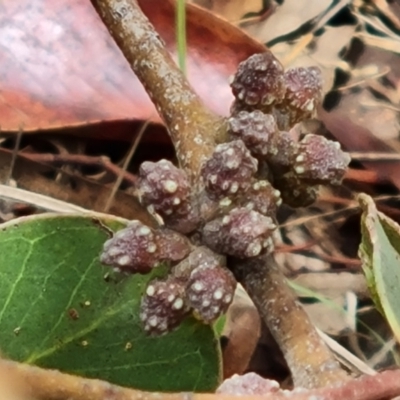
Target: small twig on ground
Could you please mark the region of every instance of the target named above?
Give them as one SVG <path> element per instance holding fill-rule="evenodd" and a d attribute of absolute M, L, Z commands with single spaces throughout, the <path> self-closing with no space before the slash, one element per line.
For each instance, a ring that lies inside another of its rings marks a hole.
<path fill-rule="evenodd" d="M 4 381 L 16 383 L 21 392 L 25 394 L 27 398 L 38 400 L 158 400 L 263 400 L 308 400 L 312 399 L 329 400 L 341 400 L 345 399 L 358 400 L 387 400 L 400 395 L 400 370 L 387 371 L 371 376 L 367 375 L 335 386 L 311 390 L 280 391 L 263 395 L 244 395 L 239 397 L 235 395 L 215 394 L 177 393 L 153 393 L 121 387 L 104 381 L 80 377 L 62 373 L 55 370 L 49 370 L 2 359 L 0 363 L 0 375 Z"/>
<path fill-rule="evenodd" d="M 102 156 L 90 156 L 82 154 L 53 154 L 31 153 L 20 152 L 19 156 L 23 157 L 36 162 L 49 164 L 57 166 L 64 164 L 71 164 L 79 166 L 98 166 L 103 168 L 117 177 L 122 175 L 125 182 L 133 186 L 135 186 L 137 182 L 137 177 L 133 174 L 112 163 L 108 157 Z"/>
<path fill-rule="evenodd" d="M 346 257 L 333 256 L 326 254 L 322 253 L 318 253 L 312 252 L 309 257 L 315 257 L 330 263 L 342 264 L 355 267 L 361 267 L 361 262 L 359 259 Z M 280 245 L 275 248 L 274 253 L 297 253 L 301 254 L 305 251 L 309 251 L 317 244 L 317 240 L 313 240 L 313 241 L 299 245 L 294 246 L 286 245 Z"/>
<path fill-rule="evenodd" d="M 371 170 L 355 169 L 349 168 L 346 172 L 344 179 L 345 181 L 350 182 L 359 183 L 372 184 L 376 184 L 383 183 L 386 181 L 381 177 L 376 173 L 377 172 Z"/>
<path fill-rule="evenodd" d="M 400 154 L 396 153 L 378 153 L 354 152 L 350 152 L 351 157 L 353 160 L 362 161 L 400 161 Z"/>
<path fill-rule="evenodd" d="M 143 136 L 151 120 L 147 120 L 149 121 L 144 122 L 139 132 L 133 142 L 125 158 L 123 165 L 115 183 L 114 184 L 110 194 L 104 207 L 104 212 L 108 212 L 110 208 L 115 197 L 116 193 L 119 189 L 121 184 L 124 179 L 125 173 L 132 159 Z"/>

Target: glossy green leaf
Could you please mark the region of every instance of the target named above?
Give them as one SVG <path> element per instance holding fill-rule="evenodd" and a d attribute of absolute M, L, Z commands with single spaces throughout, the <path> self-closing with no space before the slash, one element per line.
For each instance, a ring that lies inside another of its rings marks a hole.
<path fill-rule="evenodd" d="M 362 193 L 359 197 L 359 202 L 363 211 L 361 221 L 362 241 L 360 245 L 359 252 L 362 262 L 364 271 L 370 291 L 377 308 L 381 311 L 388 321 L 396 338 L 400 341 L 400 226 L 392 220 L 377 210 L 372 198 Z"/>
<path fill-rule="evenodd" d="M 220 379 L 220 354 L 219 345 L 212 328 L 189 317 L 175 332 L 161 337 L 148 337 L 142 331 L 138 317 L 138 311 L 141 294 L 151 276 L 122 276 L 101 265 L 98 258 L 103 243 L 111 234 L 111 230 L 117 230 L 124 226 L 124 221 L 102 216 L 74 216 L 46 215 L 22 219 L 0 226 L 0 345 L 2 352 L 12 359 L 86 376 L 108 380 L 114 383 L 152 391 L 209 391 L 215 389 Z"/>

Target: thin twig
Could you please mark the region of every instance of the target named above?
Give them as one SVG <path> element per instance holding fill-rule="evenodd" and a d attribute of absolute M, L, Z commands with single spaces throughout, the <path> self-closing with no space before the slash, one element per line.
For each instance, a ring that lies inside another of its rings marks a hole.
<path fill-rule="evenodd" d="M 371 152 L 367 153 L 363 152 L 350 152 L 350 157 L 351 155 L 352 160 L 363 161 L 400 161 L 400 154 L 398 153 L 385 153 Z"/>
<path fill-rule="evenodd" d="M 345 182 L 349 182 L 351 183 L 353 182 L 358 183 L 375 184 L 382 183 L 386 180 L 378 175 L 377 171 L 359 169 L 355 169 L 349 168 L 346 172 L 344 179 Z"/>
<path fill-rule="evenodd" d="M 332 256 L 327 254 L 321 253 L 313 253 L 309 257 L 316 257 L 322 260 L 326 261 L 330 263 L 343 264 L 357 267 L 361 266 L 361 261 L 358 259 L 346 257 Z M 314 239 L 313 241 L 299 245 L 293 246 L 288 245 L 284 245 L 276 246 L 274 253 L 294 253 L 294 254 L 298 253 L 302 254 L 302 252 L 307 251 L 309 252 L 316 244 L 318 242 Z"/>
<path fill-rule="evenodd" d="M 124 178 L 124 173 L 127 169 L 130 162 L 143 136 L 143 135 L 147 128 L 150 122 L 150 119 L 144 122 L 138 134 L 134 140 L 123 164 L 121 173 L 119 174 L 110 194 L 108 198 L 103 211 L 108 212 L 110 208 L 115 197 L 115 195 L 119 188 Z"/>
<path fill-rule="evenodd" d="M 238 400 L 237 395 L 217 394 L 180 393 L 153 393 L 121 387 L 104 381 L 86 378 L 65 374 L 55 370 L 47 370 L 6 360 L 0 360 L 0 376 L 6 381 L 13 382 L 28 397 L 37 400 L 163 400 Z M 370 376 L 366 375 L 358 379 L 354 379 L 337 386 L 311 390 L 302 390 L 290 393 L 281 391 L 259 395 L 244 395 L 239 397 L 240 400 L 288 400 L 308 400 L 312 399 L 335 400 L 349 399 L 354 400 L 380 400 L 391 399 L 396 396 L 400 395 L 400 370 L 393 370 Z"/>
<path fill-rule="evenodd" d="M 14 147 L 12 151 L 12 157 L 10 165 L 9 172 L 8 176 L 6 180 L 6 184 L 9 185 L 11 181 L 15 164 L 20 146 L 21 141 L 23 133 L 23 128 L 22 125 L 19 129 L 16 139 L 16 142 Z"/>
<path fill-rule="evenodd" d="M 71 164 L 81 166 L 100 166 L 117 177 L 123 175 L 123 181 L 133 186 L 135 186 L 137 182 L 137 177 L 128 171 L 124 170 L 116 164 L 112 163 L 108 157 L 102 156 L 90 156 L 82 154 L 59 154 L 37 153 L 26 153 L 20 152 L 19 156 L 29 159 L 36 162 L 54 165 Z"/>

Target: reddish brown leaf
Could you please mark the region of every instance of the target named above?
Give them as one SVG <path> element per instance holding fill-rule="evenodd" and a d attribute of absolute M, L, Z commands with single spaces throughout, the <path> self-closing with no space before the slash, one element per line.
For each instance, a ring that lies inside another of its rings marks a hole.
<path fill-rule="evenodd" d="M 142 99 L 145 95 L 144 90 L 140 88 L 133 74 L 89 1 L 67 0 L 53 2 L 49 0 L 19 1 L 6 0 L 1 4 L 0 41 L 0 92 L 1 100 L 0 107 L 1 129 L 9 131 L 18 130 L 21 126 L 25 131 L 60 127 L 107 120 L 125 119 L 134 113 L 139 118 L 147 118 L 150 112 L 141 107 Z"/>
<path fill-rule="evenodd" d="M 54 2 L 49 0 L 21 1 L 4 0 L 0 6 L 0 107 L 1 129 L 5 131 L 16 131 L 22 128 L 26 131 L 30 131 L 88 124 L 96 122 L 150 119 L 159 123 L 159 118 L 144 90 L 98 17 L 89 0 L 61 0 Z M 226 114 L 232 99 L 227 79 L 235 70 L 237 64 L 252 53 L 261 51 L 265 48 L 228 23 L 193 5 L 187 5 L 188 36 L 188 71 L 190 81 L 207 104 L 216 112 Z M 176 51 L 174 1 L 141 0 L 140 3 L 171 51 Z"/>

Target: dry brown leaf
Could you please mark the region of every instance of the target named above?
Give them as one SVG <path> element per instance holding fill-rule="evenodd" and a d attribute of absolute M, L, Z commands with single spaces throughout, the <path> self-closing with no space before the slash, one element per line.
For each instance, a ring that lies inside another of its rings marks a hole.
<path fill-rule="evenodd" d="M 285 0 L 281 6 L 277 7 L 274 13 L 266 20 L 248 27 L 246 31 L 262 42 L 266 43 L 276 38 L 287 34 L 296 30 L 305 23 L 315 18 L 328 9 L 332 2 L 331 0 Z"/>
<path fill-rule="evenodd" d="M 377 37 L 379 36 L 372 35 L 365 32 L 361 32 L 355 35 L 367 45 L 375 47 L 392 52 L 396 53 L 400 53 L 400 45 L 399 38 Z"/>
<path fill-rule="evenodd" d="M 223 334 L 228 340 L 227 344 L 223 350 L 223 375 L 225 379 L 235 374 L 241 374 L 245 372 L 255 349 L 260 336 L 261 326 L 258 312 L 254 305 L 242 287 L 238 286 L 236 291 L 234 300 L 228 311 L 226 318 L 226 322 Z"/>
<path fill-rule="evenodd" d="M 336 297 L 344 297 L 349 290 L 356 293 L 358 297 L 364 299 L 369 298 L 369 294 L 364 275 L 346 272 L 334 273 L 320 273 L 318 272 L 314 273 L 310 272 L 308 273 L 301 274 L 290 280 L 296 284 L 315 292 L 323 296 L 335 298 Z"/>
<path fill-rule="evenodd" d="M 354 123 L 367 127 L 374 135 L 382 140 L 397 139 L 399 133 L 398 110 L 389 107 L 389 103 L 377 99 L 370 91 L 368 88 L 344 96 L 337 108 L 338 111 L 345 111 Z"/>
<path fill-rule="evenodd" d="M 393 5 L 389 5 L 387 1 L 385 0 L 373 0 L 374 5 L 376 6 L 383 15 L 390 20 L 393 25 L 398 29 L 400 29 L 400 20 L 393 9 L 392 10 Z"/>
<path fill-rule="evenodd" d="M 346 320 L 346 316 L 343 310 L 344 304 L 342 297 L 337 299 L 331 299 L 331 305 L 327 306 L 328 305 L 322 303 L 306 304 L 302 304 L 305 310 L 309 316 L 313 324 L 321 330 L 327 334 L 332 335 L 338 336 L 350 328 L 349 327 Z"/>

